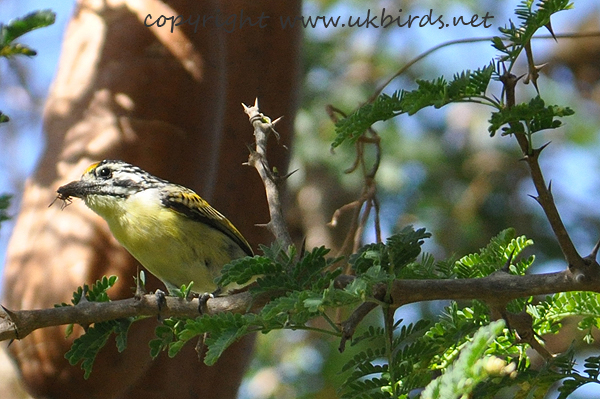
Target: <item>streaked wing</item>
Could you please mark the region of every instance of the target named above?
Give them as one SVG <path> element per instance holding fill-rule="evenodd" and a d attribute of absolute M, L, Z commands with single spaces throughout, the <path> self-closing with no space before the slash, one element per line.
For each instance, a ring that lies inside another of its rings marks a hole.
<path fill-rule="evenodd" d="M 191 219 L 208 225 L 222 232 L 230 238 L 248 255 L 252 256 L 253 252 L 248 242 L 229 220 L 215 209 L 197 194 L 193 191 L 182 186 L 177 186 L 177 189 L 167 187 L 161 190 L 161 201 L 165 206 L 183 214 Z"/>

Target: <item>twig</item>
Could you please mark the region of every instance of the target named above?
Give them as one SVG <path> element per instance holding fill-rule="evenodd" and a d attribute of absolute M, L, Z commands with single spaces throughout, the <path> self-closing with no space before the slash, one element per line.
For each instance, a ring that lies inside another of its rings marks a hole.
<path fill-rule="evenodd" d="M 379 305 L 373 302 L 365 302 L 358 307 L 347 320 L 342 323 L 342 336 L 340 342 L 339 351 L 344 353 L 346 342 L 352 338 L 357 327 L 367 314 L 369 313 Z"/>
<path fill-rule="evenodd" d="M 279 139 L 279 135 L 274 128 L 275 125 L 281 118 L 272 121 L 266 116 L 259 111 L 258 102 L 258 98 L 256 98 L 254 105 L 249 107 L 243 104 L 244 112 L 248 115 L 250 122 L 253 126 L 256 145 L 256 150 L 251 150 L 247 164 L 254 167 L 257 171 L 263 182 L 265 188 L 270 216 L 270 221 L 265 225 L 273 234 L 282 247 L 286 248 L 293 244 L 283 215 L 279 191 L 279 184 L 286 178 L 278 176 L 272 172 L 269 166 L 267 158 L 267 143 L 269 135 L 272 133 Z"/>
<path fill-rule="evenodd" d="M 359 223 L 360 211 L 365 200 L 361 195 L 361 198 L 339 208 L 335 211 L 329 226 L 336 226 L 338 218 L 340 217 L 343 212 L 353 209 L 353 214 L 351 219 L 351 223 L 341 248 L 336 255 L 336 257 L 345 256 L 349 256 L 353 252 L 354 238 L 359 228 Z M 350 264 L 346 271 L 348 273 L 350 269 Z"/>
<path fill-rule="evenodd" d="M 351 225 L 341 248 L 336 256 L 347 256 L 358 250 L 358 244 L 371 207 L 375 203 L 376 217 L 379 218 L 379 204 L 376 198 L 376 186 L 374 178 L 366 178 L 361 195 L 358 199 L 342 206 L 335 211 L 329 225 L 335 227 L 340 216 L 345 212 L 350 210 L 354 210 L 352 217 Z M 377 239 L 380 243 L 380 225 L 378 220 L 375 221 Z M 366 202 L 368 205 L 363 214 L 362 218 L 360 217 L 362 207 Z"/>
<path fill-rule="evenodd" d="M 514 313 L 506 312 L 505 320 L 507 320 L 507 324 L 515 333 L 520 342 L 529 344 L 535 351 L 547 361 L 552 360 L 552 354 L 538 341 L 538 337 L 533 328 L 533 317 L 526 311 L 524 310 L 518 313 Z"/>
<path fill-rule="evenodd" d="M 356 151 L 356 157 L 351 167 L 344 171 L 348 174 L 354 172 L 360 166 L 363 174 L 364 182 L 362 191 L 360 197 L 356 200 L 342 206 L 335 211 L 329 224 L 331 226 L 336 226 L 339 218 L 346 211 L 353 210 L 351 225 L 347 233 L 343 245 L 336 256 L 347 256 L 357 251 L 359 247 L 362 234 L 372 208 L 375 208 L 375 225 L 376 241 L 381 243 L 381 233 L 379 217 L 379 202 L 376 195 L 376 185 L 375 176 L 378 170 L 381 159 L 381 154 L 380 137 L 374 129 L 370 128 L 366 131 L 370 134 L 370 138 L 364 134 L 358 138 L 355 145 Z M 370 144 L 375 146 L 375 159 L 371 167 L 368 171 L 366 165 L 364 156 L 365 144 Z M 326 110 L 331 120 L 335 123 L 339 120 L 338 116 L 347 117 L 345 113 L 331 105 L 327 105 Z M 366 203 L 366 205 L 361 218 L 361 210 Z"/>

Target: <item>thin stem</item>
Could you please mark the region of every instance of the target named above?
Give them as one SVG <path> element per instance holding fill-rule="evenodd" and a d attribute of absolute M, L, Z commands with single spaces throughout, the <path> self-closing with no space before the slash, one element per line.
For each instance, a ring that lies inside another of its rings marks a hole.
<path fill-rule="evenodd" d="M 342 335 L 340 331 L 333 331 L 319 328 L 315 327 L 295 325 L 293 326 L 284 326 L 280 329 L 285 330 L 303 330 L 316 332 L 331 335 L 338 337 Z M 263 332 L 266 330 L 260 326 L 256 328 L 252 328 L 247 331 L 248 334 L 253 333 Z M 269 329 L 270 331 L 274 329 Z"/>
<path fill-rule="evenodd" d="M 386 87 L 396 78 L 404 73 L 413 65 L 436 51 L 449 46 L 457 44 L 473 43 L 478 42 L 490 41 L 494 37 L 487 37 L 483 38 L 472 38 L 452 40 L 447 42 L 442 43 L 427 50 L 411 60 L 400 69 L 396 73 L 380 86 L 376 89 L 372 96 L 368 99 L 367 103 L 370 103 L 374 101 L 384 89 Z"/>
<path fill-rule="evenodd" d="M 394 316 L 394 310 L 390 308 L 389 304 L 382 308 L 384 318 L 385 334 L 385 348 L 387 360 L 390 384 L 392 391 L 392 397 L 394 398 L 398 397 L 398 385 L 396 379 L 395 372 L 397 368 L 394 365 L 393 342 L 394 322 L 393 324 Z"/>
<path fill-rule="evenodd" d="M 463 99 L 459 99 L 452 102 L 457 103 L 473 103 L 477 104 L 490 106 L 497 109 L 501 109 L 501 105 L 499 102 L 495 101 L 492 99 L 485 96 L 481 96 L 483 97 L 475 97 Z"/>
<path fill-rule="evenodd" d="M 341 334 L 341 330 L 339 326 L 324 312 L 322 314 L 323 317 L 334 330 Z"/>
<path fill-rule="evenodd" d="M 310 331 L 331 335 L 337 337 L 341 337 L 341 332 L 339 331 L 334 331 L 308 326 L 297 326 L 289 327 L 287 326 L 282 329 L 291 330 L 301 330 Z M 261 329 L 256 330 L 261 332 Z"/>
<path fill-rule="evenodd" d="M 375 212 L 374 218 L 375 222 L 375 226 L 376 240 L 377 244 L 382 242 L 381 230 L 380 215 L 380 205 L 377 197 L 375 195 L 372 200 Z"/>
<path fill-rule="evenodd" d="M 373 303 L 374 304 L 381 307 L 384 307 L 388 305 L 388 303 L 386 302 L 373 297 L 369 297 L 371 298 L 367 298 L 365 302 Z M 389 288 L 391 289 L 386 290 L 384 295 L 386 296 L 386 300 L 391 298 L 387 295 L 392 292 L 392 288 Z M 393 287 L 393 280 L 391 283 Z"/>

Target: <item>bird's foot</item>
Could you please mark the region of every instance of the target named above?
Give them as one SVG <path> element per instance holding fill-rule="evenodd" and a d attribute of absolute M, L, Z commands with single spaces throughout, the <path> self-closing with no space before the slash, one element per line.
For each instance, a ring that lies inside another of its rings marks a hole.
<path fill-rule="evenodd" d="M 159 322 L 161 319 L 161 314 L 162 308 L 166 306 L 166 293 L 159 289 L 157 289 L 154 294 L 156 296 L 158 307 L 158 317 L 157 315 Z"/>
<path fill-rule="evenodd" d="M 199 298 L 199 302 L 198 311 L 201 315 L 206 314 L 208 314 L 208 310 L 207 301 L 210 299 L 214 298 L 214 294 L 210 293 L 205 293 L 200 295 L 199 294 L 198 300 Z"/>

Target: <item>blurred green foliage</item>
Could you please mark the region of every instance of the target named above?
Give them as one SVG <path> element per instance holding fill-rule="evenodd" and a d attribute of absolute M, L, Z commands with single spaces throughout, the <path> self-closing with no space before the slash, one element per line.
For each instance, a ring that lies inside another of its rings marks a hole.
<path fill-rule="evenodd" d="M 14 42 L 17 38 L 33 30 L 48 26 L 54 23 L 56 17 L 55 13 L 49 10 L 43 10 L 30 13 L 21 18 L 14 19 L 6 24 L 0 23 L 0 57 L 10 58 L 19 55 L 33 56 L 37 55 L 36 51 L 23 44 Z M 0 123 L 9 121 L 9 117 L 0 111 Z"/>
<path fill-rule="evenodd" d="M 9 195 L 3 194 L 5 195 L 0 195 L 0 223 L 9 219 L 10 219 L 9 214 L 8 216 L 7 210 L 10 204 L 10 202 L 11 196 Z"/>

